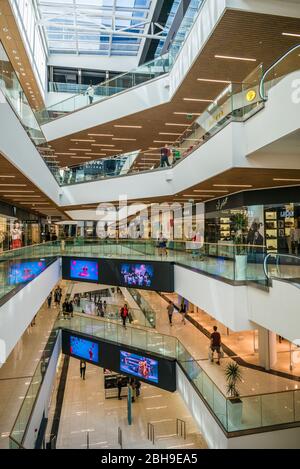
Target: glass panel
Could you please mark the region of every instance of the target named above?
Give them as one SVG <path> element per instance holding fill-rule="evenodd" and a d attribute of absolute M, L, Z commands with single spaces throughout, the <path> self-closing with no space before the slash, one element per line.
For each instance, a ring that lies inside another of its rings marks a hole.
<path fill-rule="evenodd" d="M 284 392 L 275 394 L 265 395 L 261 395 L 262 405 L 262 426 L 266 426 L 278 424 L 283 423 L 294 422 L 294 395 L 293 391 L 289 392 Z"/>
<path fill-rule="evenodd" d="M 214 385 L 211 379 L 204 373 L 203 374 L 202 384 L 203 386 L 203 393 L 202 391 L 203 396 L 206 400 L 211 408 L 213 409 L 214 397 L 213 398 L 214 389 Z"/>
<path fill-rule="evenodd" d="M 227 399 L 227 411 L 228 431 L 236 431 L 253 428 L 258 428 L 262 426 L 261 403 L 261 396 L 255 396 L 251 397 L 242 397 L 235 399 Z"/>

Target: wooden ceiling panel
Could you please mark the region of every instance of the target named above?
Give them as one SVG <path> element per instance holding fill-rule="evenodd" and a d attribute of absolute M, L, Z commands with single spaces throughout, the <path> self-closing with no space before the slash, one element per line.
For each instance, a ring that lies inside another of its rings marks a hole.
<path fill-rule="evenodd" d="M 80 142 L 76 145 L 70 140 L 75 138 L 82 139 L 95 138 L 97 143 L 103 143 L 114 144 L 116 149 L 127 152 L 139 149 L 146 150 L 150 147 L 161 147 L 161 143 L 154 143 L 154 140 L 161 140 L 174 141 L 176 137 L 161 136 L 159 132 L 167 132 L 182 133 L 185 127 L 165 126 L 166 122 L 180 123 L 190 126 L 196 116 L 192 120 L 183 115 L 177 115 L 173 112 L 200 113 L 206 109 L 209 103 L 185 101 L 182 98 L 192 98 L 214 100 L 227 84 L 218 83 L 200 82 L 197 78 L 213 79 L 237 82 L 241 82 L 262 62 L 266 68 L 277 59 L 280 55 L 299 42 L 297 38 L 282 36 L 282 32 L 300 31 L 300 19 L 261 14 L 251 13 L 235 10 L 227 10 L 171 102 L 98 126 L 89 129 L 51 142 L 53 147 L 57 153 L 68 153 L 70 148 L 82 148 L 91 149 L 93 153 L 104 153 L 99 158 L 115 154 L 110 151 L 105 151 L 105 146 L 96 147 L 87 142 Z M 58 155 L 62 166 L 78 164 L 87 160 L 99 159 L 95 154 L 89 156 L 89 152 L 75 151 L 79 159 L 66 155 Z M 136 141 L 113 141 L 111 137 L 89 137 L 88 133 L 108 133 L 120 138 L 136 138 Z M 249 62 L 214 58 L 216 54 L 256 59 L 256 62 Z M 130 129 L 114 128 L 115 124 L 136 125 L 142 125 L 142 129 Z"/>

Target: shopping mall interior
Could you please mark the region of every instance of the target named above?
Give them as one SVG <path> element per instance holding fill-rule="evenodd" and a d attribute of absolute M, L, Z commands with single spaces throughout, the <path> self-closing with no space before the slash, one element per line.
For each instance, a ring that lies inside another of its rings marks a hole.
<path fill-rule="evenodd" d="M 0 0 L 0 449 L 96 449 L 113 454 L 161 450 L 166 454 L 204 454 L 203 449 L 300 449 L 300 0 Z"/>

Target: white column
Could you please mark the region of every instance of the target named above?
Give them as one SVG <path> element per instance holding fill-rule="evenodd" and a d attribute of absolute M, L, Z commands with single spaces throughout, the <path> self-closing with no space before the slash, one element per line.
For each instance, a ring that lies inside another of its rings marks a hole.
<path fill-rule="evenodd" d="M 276 334 L 273 332 L 266 329 L 262 327 L 258 326 L 258 334 L 259 352 L 258 350 L 259 356 L 259 365 L 264 367 L 267 371 L 268 370 L 276 365 L 277 359 L 277 349 Z"/>

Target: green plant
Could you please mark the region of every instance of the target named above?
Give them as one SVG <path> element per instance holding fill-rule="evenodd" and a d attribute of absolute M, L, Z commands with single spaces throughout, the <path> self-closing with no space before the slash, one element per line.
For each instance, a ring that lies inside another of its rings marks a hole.
<path fill-rule="evenodd" d="M 240 212 L 235 214 L 234 214 L 232 218 L 232 227 L 235 233 L 234 238 L 235 249 L 235 253 L 238 255 L 246 254 L 246 248 L 245 246 L 246 236 L 248 225 L 248 217 L 246 213 L 244 212 Z"/>
<path fill-rule="evenodd" d="M 229 362 L 225 369 L 225 376 L 227 384 L 227 392 L 230 397 L 239 397 L 239 392 L 237 388 L 237 383 L 242 381 L 242 374 L 240 370 L 240 368 L 238 364 L 234 362 Z"/>

